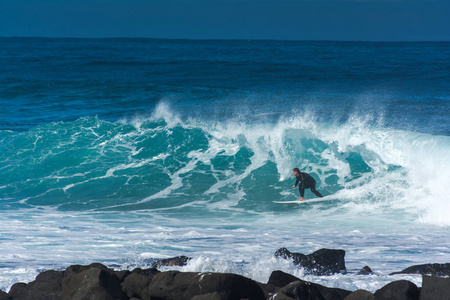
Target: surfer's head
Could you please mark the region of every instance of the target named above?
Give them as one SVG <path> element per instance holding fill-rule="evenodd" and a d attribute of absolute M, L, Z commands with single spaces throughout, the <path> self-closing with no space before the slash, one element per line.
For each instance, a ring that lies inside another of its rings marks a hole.
<path fill-rule="evenodd" d="M 293 170 L 293 174 L 294 176 L 298 176 L 300 174 L 300 170 L 298 168 L 294 168 Z"/>

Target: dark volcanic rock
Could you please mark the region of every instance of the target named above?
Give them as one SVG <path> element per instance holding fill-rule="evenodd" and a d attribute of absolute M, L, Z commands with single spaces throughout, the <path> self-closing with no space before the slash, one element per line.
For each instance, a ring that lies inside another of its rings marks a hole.
<path fill-rule="evenodd" d="M 155 274 L 160 273 L 160 271 L 154 268 L 146 269 L 136 268 L 125 278 L 121 284 L 123 291 L 131 298 L 136 297 L 143 298 L 143 291 L 150 283 Z"/>
<path fill-rule="evenodd" d="M 296 286 L 291 292 L 295 297 L 295 299 L 316 300 L 325 300 L 325 299 L 316 285 L 312 284 L 308 282 L 302 282 Z"/>
<path fill-rule="evenodd" d="M 59 284 L 61 284 L 64 272 L 62 271 L 49 270 L 41 273 L 36 277 L 35 281 L 38 282 L 42 283 L 43 282 L 56 282 Z"/>
<path fill-rule="evenodd" d="M 300 280 L 291 283 L 281 289 L 275 294 L 268 299 L 272 300 L 289 299 L 291 300 L 296 299 L 321 300 L 342 300 L 352 292 L 340 289 L 328 288 L 320 285 Z"/>
<path fill-rule="evenodd" d="M 370 267 L 366 266 L 365 266 L 356 274 L 359 275 L 366 275 L 373 274 L 373 272 Z"/>
<path fill-rule="evenodd" d="M 272 272 L 268 281 L 267 285 L 272 285 L 276 287 L 283 287 L 294 281 L 301 281 L 300 279 L 290 274 L 282 272 L 283 271 L 277 270 Z"/>
<path fill-rule="evenodd" d="M 102 264 L 98 263 L 93 263 L 89 265 L 72 265 L 67 268 L 64 272 L 64 278 L 66 278 L 70 277 L 75 274 L 77 274 L 84 271 L 92 268 L 96 268 L 108 270 L 108 268 Z"/>
<path fill-rule="evenodd" d="M 437 264 L 431 264 L 415 265 L 407 268 L 402 271 L 398 272 L 391 273 L 390 275 L 403 274 L 420 274 L 425 275 L 446 276 L 450 276 L 450 263 L 443 264 L 439 264 L 435 263 Z"/>
<path fill-rule="evenodd" d="M 293 297 L 289 296 L 282 292 L 280 292 L 276 294 L 275 295 L 268 298 L 266 299 L 271 300 L 296 300 L 295 297 Z M 274 298 L 275 297 L 277 298 Z"/>
<path fill-rule="evenodd" d="M 325 249 L 321 249 L 314 252 L 310 254 L 306 255 L 299 253 L 293 253 L 285 248 L 281 248 L 275 252 L 275 257 L 280 257 L 286 259 L 292 259 L 295 265 L 298 265 L 304 268 L 306 272 L 311 274 L 318 275 L 330 275 L 345 270 L 345 259 L 344 261 L 345 254 L 345 250 Z"/>
<path fill-rule="evenodd" d="M 153 263 L 152 268 L 155 268 L 161 266 L 185 266 L 187 263 L 191 258 L 184 256 L 179 256 L 177 257 L 176 257 L 160 260 Z"/>
<path fill-rule="evenodd" d="M 116 271 L 114 272 L 118 278 L 120 282 L 123 282 L 125 278 L 131 274 L 132 273 L 128 270 L 124 270 L 120 271 Z"/>
<path fill-rule="evenodd" d="M 144 275 L 143 275 L 136 273 L 131 273 L 131 275 L 127 276 L 124 281 L 121 285 L 122 289 L 127 295 L 127 296 L 131 298 L 135 297 L 140 298 L 144 298 L 143 295 L 142 291 L 150 284 L 152 279 Z"/>
<path fill-rule="evenodd" d="M 422 286 L 419 299 L 422 300 L 431 300 L 429 299 L 438 300 L 450 300 L 450 278 L 443 278 L 423 275 Z"/>
<path fill-rule="evenodd" d="M 290 274 L 278 270 L 272 272 L 269 279 L 267 284 L 264 284 L 260 283 L 260 285 L 265 293 L 266 299 L 270 298 L 274 294 L 278 293 L 281 288 L 284 287 L 290 283 L 296 281 L 302 281 L 302 280 Z"/>
<path fill-rule="evenodd" d="M 419 291 L 417 287 L 414 283 L 404 280 L 395 281 L 388 284 L 375 292 L 375 297 L 376 295 L 377 300 L 417 300 L 419 297 Z"/>
<path fill-rule="evenodd" d="M 215 299 L 220 296 L 222 300 L 246 299 L 253 300 L 261 300 L 265 299 L 264 293 L 258 283 L 252 280 L 236 274 L 218 273 L 202 273 L 170 271 L 156 274 L 153 278 L 151 283 L 143 294 L 143 299 L 158 299 L 189 300 L 195 296 L 203 295 L 205 299 L 212 297 Z"/>
<path fill-rule="evenodd" d="M 293 253 L 288 250 L 288 249 L 283 247 L 279 249 L 274 253 L 275 257 L 280 257 L 286 259 L 293 259 L 293 260 L 295 264 L 299 264 L 301 260 L 305 260 L 306 259 L 306 255 L 299 253 Z"/>
<path fill-rule="evenodd" d="M 8 295 L 0 290 L 0 300 L 85 300 L 138 300 L 143 299 L 166 300 L 261 300 L 265 299 L 276 300 L 429 300 L 450 300 L 450 278 L 443 278 L 423 275 L 422 290 L 413 283 L 405 280 L 391 282 L 373 294 L 364 290 L 360 290 L 353 292 L 335 288 L 329 288 L 302 280 L 294 276 L 278 270 L 272 273 L 267 284 L 258 283 L 250 279 L 237 274 L 182 272 L 177 271 L 161 272 L 155 268 L 145 269 L 138 268 L 132 271 L 114 271 L 101 264 L 96 263 L 88 266 L 74 265 L 69 267 L 64 271 L 47 271 L 38 275 L 34 281 L 28 284 L 18 283 L 13 286 Z M 293 259 L 295 263 L 302 266 L 313 274 L 331 274 L 332 271 L 345 269 L 344 257 L 345 252 L 341 250 L 322 249 L 308 255 L 290 252 L 283 248 L 276 252 L 276 256 Z M 401 272 L 422 273 L 435 273 L 441 275 L 445 275 L 450 264 L 429 264 L 411 267 Z M 164 262 L 171 265 L 179 259 L 185 263 L 190 259 L 186 257 L 179 257 L 173 262 Z M 364 267 L 359 273 L 371 273 L 370 267 Z"/>
<path fill-rule="evenodd" d="M 19 283 L 15 283 L 11 288 L 9 292 L 10 297 L 16 299 L 20 299 L 25 297 L 28 292 L 27 289 L 27 284 L 20 282 Z"/>
<path fill-rule="evenodd" d="M 62 289 L 61 284 L 63 276 L 63 271 L 58 271 L 51 270 L 40 273 L 37 277 L 35 281 L 29 283 L 29 284 L 20 283 L 14 284 L 9 293 L 12 299 L 28 300 L 57 300 L 61 299 L 62 293 Z"/>
<path fill-rule="evenodd" d="M 318 287 L 321 293 L 326 300 L 332 300 L 336 299 L 338 300 L 343 299 L 353 292 L 337 288 L 330 288 L 319 285 L 318 286 Z"/>
<path fill-rule="evenodd" d="M 12 298 L 5 292 L 0 290 L 0 300 L 11 300 Z"/>
<path fill-rule="evenodd" d="M 82 300 L 86 299 L 95 300 L 113 300 L 120 299 L 127 300 L 128 298 L 122 290 L 119 279 L 114 273 L 113 271 L 106 269 L 93 267 L 75 274 L 70 274 L 70 276 L 64 278 L 62 282 L 62 300 Z"/>
<path fill-rule="evenodd" d="M 223 300 L 223 298 L 216 292 L 212 293 L 202 295 L 198 295 L 191 298 L 191 300 Z"/>
<path fill-rule="evenodd" d="M 135 273 L 146 276 L 150 278 L 153 278 L 153 276 L 161 272 L 155 268 L 151 268 L 147 269 L 135 268 L 137 269 L 132 270 L 132 273 Z"/>
<path fill-rule="evenodd" d="M 373 294 L 368 291 L 364 290 L 357 290 L 346 297 L 344 300 L 377 300 L 377 299 L 374 294 Z"/>
<path fill-rule="evenodd" d="M 258 282 L 259 285 L 263 291 L 266 299 L 270 298 L 271 296 L 277 293 L 280 289 L 280 287 L 277 287 L 272 285 L 260 283 Z"/>
<path fill-rule="evenodd" d="M 159 273 L 161 272 L 154 268 L 146 269 L 136 268 L 125 278 L 121 285 L 124 292 L 131 298 L 136 297 L 143 298 L 143 291 L 150 283 L 155 274 Z"/>

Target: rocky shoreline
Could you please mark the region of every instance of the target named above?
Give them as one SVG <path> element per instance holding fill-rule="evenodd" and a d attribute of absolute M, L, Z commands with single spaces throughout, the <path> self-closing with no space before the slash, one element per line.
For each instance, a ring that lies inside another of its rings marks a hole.
<path fill-rule="evenodd" d="M 411 300 L 431 300 L 450 299 L 450 264 L 429 264 L 410 267 L 400 272 L 396 272 L 391 274 L 423 274 L 422 287 L 417 287 L 414 283 L 404 280 L 394 281 L 373 293 L 364 290 L 350 291 L 337 288 L 330 288 L 301 279 L 281 271 L 273 271 L 267 283 L 261 283 L 237 274 L 204 272 L 206 273 L 171 271 L 160 272 L 156 267 L 167 266 L 182 266 L 187 264 L 190 258 L 183 256 L 156 261 L 152 268 L 116 271 L 96 262 L 87 266 L 73 265 L 62 271 L 50 270 L 40 273 L 35 280 L 27 284 L 23 283 L 14 284 L 8 294 L 0 290 L 0 300 L 80 300 L 84 299 L 97 300 L 144 300 L 148 299 L 155 300 L 291 300 L 307 299 L 312 300 L 382 300 L 386 299 Z M 345 250 L 321 249 L 307 255 L 291 252 L 284 247 L 275 252 L 275 256 L 292 260 L 294 264 L 304 269 L 306 273 L 317 275 L 328 275 L 345 272 Z M 371 270 L 366 265 L 359 274 L 370 274 Z"/>

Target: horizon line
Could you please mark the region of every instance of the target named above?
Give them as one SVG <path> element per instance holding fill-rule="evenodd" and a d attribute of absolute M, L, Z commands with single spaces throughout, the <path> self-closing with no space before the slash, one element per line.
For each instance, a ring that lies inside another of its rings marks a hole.
<path fill-rule="evenodd" d="M 101 40 L 112 39 L 136 39 L 159 40 L 164 40 L 171 41 L 169 40 L 184 41 L 228 41 L 267 42 L 271 41 L 282 42 L 346 42 L 389 43 L 424 43 L 428 42 L 433 43 L 441 43 L 450 42 L 450 40 L 369 40 L 335 39 L 280 39 L 260 38 L 253 39 L 243 38 L 171 38 L 149 37 L 126 37 L 122 36 L 110 37 L 60 37 L 38 36 L 0 36 L 0 39 L 69 39 L 97 39 Z"/>

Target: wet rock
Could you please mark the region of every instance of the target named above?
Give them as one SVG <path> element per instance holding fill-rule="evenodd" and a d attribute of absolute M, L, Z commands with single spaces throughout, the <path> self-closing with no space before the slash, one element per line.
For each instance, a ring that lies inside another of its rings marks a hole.
<path fill-rule="evenodd" d="M 420 293 L 419 300 L 427 300 L 431 299 L 436 300 L 450 300 L 450 278 L 443 278 L 423 275 L 422 286 Z"/>
<path fill-rule="evenodd" d="M 263 291 L 265 296 L 265 299 L 269 299 L 272 295 L 276 294 L 280 289 L 280 287 L 277 287 L 272 285 L 260 283 L 258 282 L 259 285 Z"/>
<path fill-rule="evenodd" d="M 325 300 L 325 299 L 316 285 L 308 282 L 300 282 L 295 288 L 291 290 L 289 296 L 294 295 L 295 299 L 316 300 Z"/>
<path fill-rule="evenodd" d="M 290 252 L 286 247 L 285 249 L 284 247 L 279 249 L 274 253 L 275 257 L 280 257 L 286 259 L 293 259 L 294 263 L 297 264 L 302 260 L 306 259 L 306 255 L 300 253 L 296 253 Z"/>
<path fill-rule="evenodd" d="M 419 291 L 416 285 L 409 281 L 403 280 L 395 281 L 388 284 L 375 292 L 375 297 L 376 295 L 377 300 L 415 300 L 419 299 Z"/>
<path fill-rule="evenodd" d="M 267 284 L 265 284 L 259 283 L 265 294 L 266 299 L 268 299 L 273 295 L 279 292 L 280 288 L 284 287 L 290 283 L 296 281 L 301 281 L 300 279 L 290 274 L 278 270 L 272 272 L 269 279 Z"/>
<path fill-rule="evenodd" d="M 139 298 L 143 298 L 143 294 L 142 291 L 150 284 L 152 279 L 144 275 L 143 275 L 136 273 L 131 273 L 130 275 L 126 277 L 124 281 L 121 285 L 122 289 L 127 295 L 127 296 L 131 298 L 135 297 Z"/>
<path fill-rule="evenodd" d="M 294 253 L 285 248 L 281 248 L 275 252 L 275 257 L 280 257 L 286 259 L 292 259 L 295 265 L 298 265 L 304 268 L 307 273 L 315 275 L 329 275 L 340 272 L 345 270 L 345 250 L 327 249 L 321 249 L 314 252 L 310 254 L 306 255 L 299 253 Z"/>
<path fill-rule="evenodd" d="M 150 278 L 153 278 L 153 276 L 161 272 L 155 268 L 151 268 L 147 269 L 135 268 L 137 269 L 132 270 L 132 273 L 135 273 L 146 276 Z"/>
<path fill-rule="evenodd" d="M 300 280 L 298 281 L 292 282 L 278 291 L 278 292 L 269 298 L 271 300 L 289 299 L 290 300 L 296 299 L 319 300 L 342 300 L 352 292 L 340 289 L 328 288 L 320 285 Z"/>
<path fill-rule="evenodd" d="M 344 300 L 377 300 L 377 299 L 374 294 L 370 293 L 369 291 L 363 290 L 357 290 L 346 297 Z"/>
<path fill-rule="evenodd" d="M 373 274 L 373 272 L 370 267 L 366 266 L 365 266 L 356 274 L 359 275 L 368 275 Z"/>
<path fill-rule="evenodd" d="M 276 293 L 270 297 L 269 296 L 269 300 L 278 300 L 280 299 L 285 300 L 290 300 L 295 299 L 294 290 L 296 288 L 300 285 L 304 284 L 305 282 L 306 281 L 299 280 L 290 283 L 286 286 L 282 288 Z"/>
<path fill-rule="evenodd" d="M 273 271 L 270 276 L 267 285 L 272 285 L 276 287 L 283 287 L 294 281 L 301 281 L 300 279 L 290 274 L 277 270 L 278 271 Z"/>
<path fill-rule="evenodd" d="M 29 284 L 22 283 L 18 283 L 13 286 L 10 291 L 9 296 L 13 299 L 28 300 L 57 300 L 61 299 L 62 293 L 62 289 L 61 284 L 64 272 L 60 271 L 49 270 L 41 273 L 36 277 L 35 281 L 30 282 Z"/>
<path fill-rule="evenodd" d="M 440 264 L 434 263 L 436 264 L 431 264 L 415 265 L 407 268 L 402 271 L 398 272 L 391 273 L 390 275 L 403 274 L 420 274 L 424 275 L 445 276 L 450 276 L 450 263 Z"/>
<path fill-rule="evenodd" d="M 236 274 L 218 273 L 202 273 L 186 272 L 170 271 L 156 274 L 153 278 L 151 283 L 143 294 L 143 299 L 166 299 L 189 300 L 195 296 L 221 297 L 221 300 L 244 299 L 254 300 L 265 299 L 264 293 L 258 283 L 252 280 Z"/>
<path fill-rule="evenodd" d="M 131 298 L 136 297 L 143 298 L 143 291 L 150 283 L 155 274 L 159 273 L 161 272 L 154 268 L 146 269 L 136 268 L 125 278 L 121 284 L 123 291 Z"/>
<path fill-rule="evenodd" d="M 286 295 L 286 294 L 282 292 L 279 292 L 274 295 L 266 299 L 271 300 L 296 300 L 295 297 L 291 297 Z"/>
<path fill-rule="evenodd" d="M 72 265 L 67 268 L 66 269 L 64 272 L 64 278 L 66 278 L 70 277 L 75 274 L 77 274 L 84 271 L 92 268 L 96 268 L 108 270 L 108 268 L 102 264 L 98 263 L 93 263 L 89 265 Z"/>
<path fill-rule="evenodd" d="M 26 295 L 27 293 L 27 284 L 20 282 L 16 283 L 11 287 L 11 288 L 9 292 L 9 296 L 14 299 L 20 299 Z"/>
<path fill-rule="evenodd" d="M 326 300 L 334 300 L 334 299 L 338 300 L 345 299 L 350 293 L 351 295 L 351 291 L 349 291 L 337 288 L 330 288 L 319 285 L 318 286 L 318 287 L 321 293 Z"/>
<path fill-rule="evenodd" d="M 118 278 L 120 282 L 123 282 L 125 278 L 131 274 L 132 273 L 128 270 L 124 270 L 120 271 L 116 271 L 114 272 Z"/>
<path fill-rule="evenodd" d="M 187 265 L 187 263 L 191 258 L 184 256 L 178 256 L 176 257 L 170 258 L 157 261 L 154 264 L 153 262 L 152 268 L 156 268 L 162 266 L 183 266 Z"/>
<path fill-rule="evenodd" d="M 97 300 L 125 300 L 129 299 L 122 290 L 119 279 L 114 273 L 113 271 L 106 269 L 93 267 L 78 273 L 73 273 L 63 279 L 62 284 L 62 300 L 80 300 L 84 299 Z"/>
<path fill-rule="evenodd" d="M 11 300 L 12 298 L 5 292 L 0 290 L 0 300 Z"/>
<path fill-rule="evenodd" d="M 223 300 L 223 298 L 216 292 L 213 293 L 201 295 L 198 295 L 191 298 L 191 300 Z"/>
<path fill-rule="evenodd" d="M 56 282 L 60 285 L 64 274 L 64 271 L 60 271 L 50 270 L 47 271 L 42 272 L 36 277 L 35 281 L 40 283 L 47 282 Z"/>

